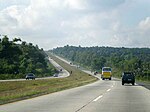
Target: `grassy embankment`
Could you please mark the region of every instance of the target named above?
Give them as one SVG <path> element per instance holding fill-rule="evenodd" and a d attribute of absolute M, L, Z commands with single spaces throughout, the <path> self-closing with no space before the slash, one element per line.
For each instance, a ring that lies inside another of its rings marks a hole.
<path fill-rule="evenodd" d="M 23 81 L 5 82 L 0 82 L 0 104 L 2 104 L 16 101 L 21 100 L 38 96 L 55 92 L 63 90 L 80 86 L 90 83 L 91 83 L 97 80 L 97 79 L 81 71 L 74 67 L 72 67 L 69 65 L 58 59 L 54 57 L 53 57 L 57 62 L 58 63 L 62 66 L 67 70 L 72 72 L 71 76 L 70 76 L 66 78 L 57 78 L 53 79 L 35 80 Z"/>

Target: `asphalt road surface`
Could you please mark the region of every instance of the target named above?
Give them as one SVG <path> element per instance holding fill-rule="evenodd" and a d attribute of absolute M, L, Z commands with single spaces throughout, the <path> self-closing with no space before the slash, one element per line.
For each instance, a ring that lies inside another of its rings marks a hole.
<path fill-rule="evenodd" d="M 58 64 L 51 58 L 49 56 L 49 60 L 53 65 L 59 72 L 57 77 L 60 78 L 62 78 L 70 76 L 70 73 Z"/>
<path fill-rule="evenodd" d="M 2 105 L 0 107 L 0 112 L 150 112 L 150 91 L 147 89 L 141 86 L 137 85 L 133 86 L 129 84 L 127 84 L 123 86 L 121 85 L 121 81 L 113 79 L 114 80 L 104 80 L 106 81 L 100 80 L 92 84 L 63 91 L 46 95 L 26 100 L 16 102 L 8 104 Z"/>

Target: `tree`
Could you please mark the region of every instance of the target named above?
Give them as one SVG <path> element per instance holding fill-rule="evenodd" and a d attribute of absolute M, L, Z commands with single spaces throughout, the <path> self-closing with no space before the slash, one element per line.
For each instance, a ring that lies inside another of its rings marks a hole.
<path fill-rule="evenodd" d="M 19 42 L 20 41 L 21 43 L 21 39 L 19 38 L 15 38 L 14 37 L 13 42 Z"/>
<path fill-rule="evenodd" d="M 32 72 L 36 74 L 36 76 L 40 75 L 41 76 L 40 74 L 44 74 L 48 73 L 50 74 L 52 73 L 51 69 L 47 66 L 46 54 L 44 51 L 44 50 L 39 49 L 37 45 L 35 46 L 31 43 L 28 44 L 24 41 L 23 40 L 21 44 L 15 42 L 21 41 L 21 39 L 14 38 L 11 42 L 7 36 L 5 36 L 1 39 L 0 44 L 0 73 L 1 75 L 2 73 L 4 77 L 2 79 L 12 78 L 16 78 L 16 77 L 20 78 L 24 78 L 24 75 L 22 74 L 25 74 L 29 72 Z M 9 75 L 4 75 L 6 74 L 11 74 Z M 1 78 L 1 76 L 0 74 L 0 80 Z M 12 74 L 14 75 L 11 75 Z M 12 77 L 9 77 L 10 76 Z"/>
<path fill-rule="evenodd" d="M 68 59 L 85 67 L 91 68 L 94 70 L 99 70 L 100 68 L 104 66 L 108 66 L 112 67 L 116 70 L 121 71 L 133 71 L 137 75 L 144 77 L 148 70 L 147 68 L 149 68 L 148 65 L 150 65 L 150 48 L 127 48 L 121 47 L 123 48 L 104 47 L 97 47 L 99 46 L 93 47 L 83 47 L 79 46 L 79 47 L 72 46 L 66 45 L 68 46 L 61 47 L 57 47 L 57 48 L 50 51 L 60 56 L 64 57 Z M 147 78 L 147 75 L 146 76 Z"/>

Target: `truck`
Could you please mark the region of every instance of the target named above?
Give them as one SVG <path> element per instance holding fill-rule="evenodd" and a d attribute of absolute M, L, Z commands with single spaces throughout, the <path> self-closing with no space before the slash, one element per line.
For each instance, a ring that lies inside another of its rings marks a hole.
<path fill-rule="evenodd" d="M 102 80 L 108 79 L 111 80 L 112 74 L 112 72 L 111 67 L 103 67 L 102 70 L 102 72 L 101 76 Z"/>

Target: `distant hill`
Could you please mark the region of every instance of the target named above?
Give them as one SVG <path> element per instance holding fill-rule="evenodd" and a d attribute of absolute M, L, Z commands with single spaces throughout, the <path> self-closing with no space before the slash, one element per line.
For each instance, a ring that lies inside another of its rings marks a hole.
<path fill-rule="evenodd" d="M 42 76 L 47 74 L 48 75 L 52 74 L 54 72 L 54 68 L 51 67 L 53 66 L 49 66 L 49 63 L 46 57 L 48 57 L 47 56 L 43 50 L 44 49 L 39 49 L 37 45 L 35 46 L 31 43 L 25 43 L 27 42 L 20 40 L 22 39 L 14 38 L 13 41 L 9 41 L 9 38 L 6 36 L 5 36 L 1 39 L 0 40 L 0 79 L 20 78 L 24 78 L 26 73 L 27 73 L 31 72 L 36 74 L 36 76 Z M 21 44 L 18 44 L 19 43 Z"/>
<path fill-rule="evenodd" d="M 136 75 L 138 77 L 146 78 L 150 78 L 150 48 L 127 48 L 121 47 L 123 48 L 105 47 L 83 47 L 79 46 L 79 47 L 72 46 L 66 45 L 68 46 L 60 47 L 59 47 L 50 51 L 58 55 L 66 58 L 85 67 L 87 67 L 91 69 L 92 70 L 98 70 L 98 71 L 104 66 L 110 66 L 115 70 L 122 72 L 123 71 L 133 71 Z M 120 75 L 120 73 L 118 74 L 113 74 L 116 75 Z"/>

